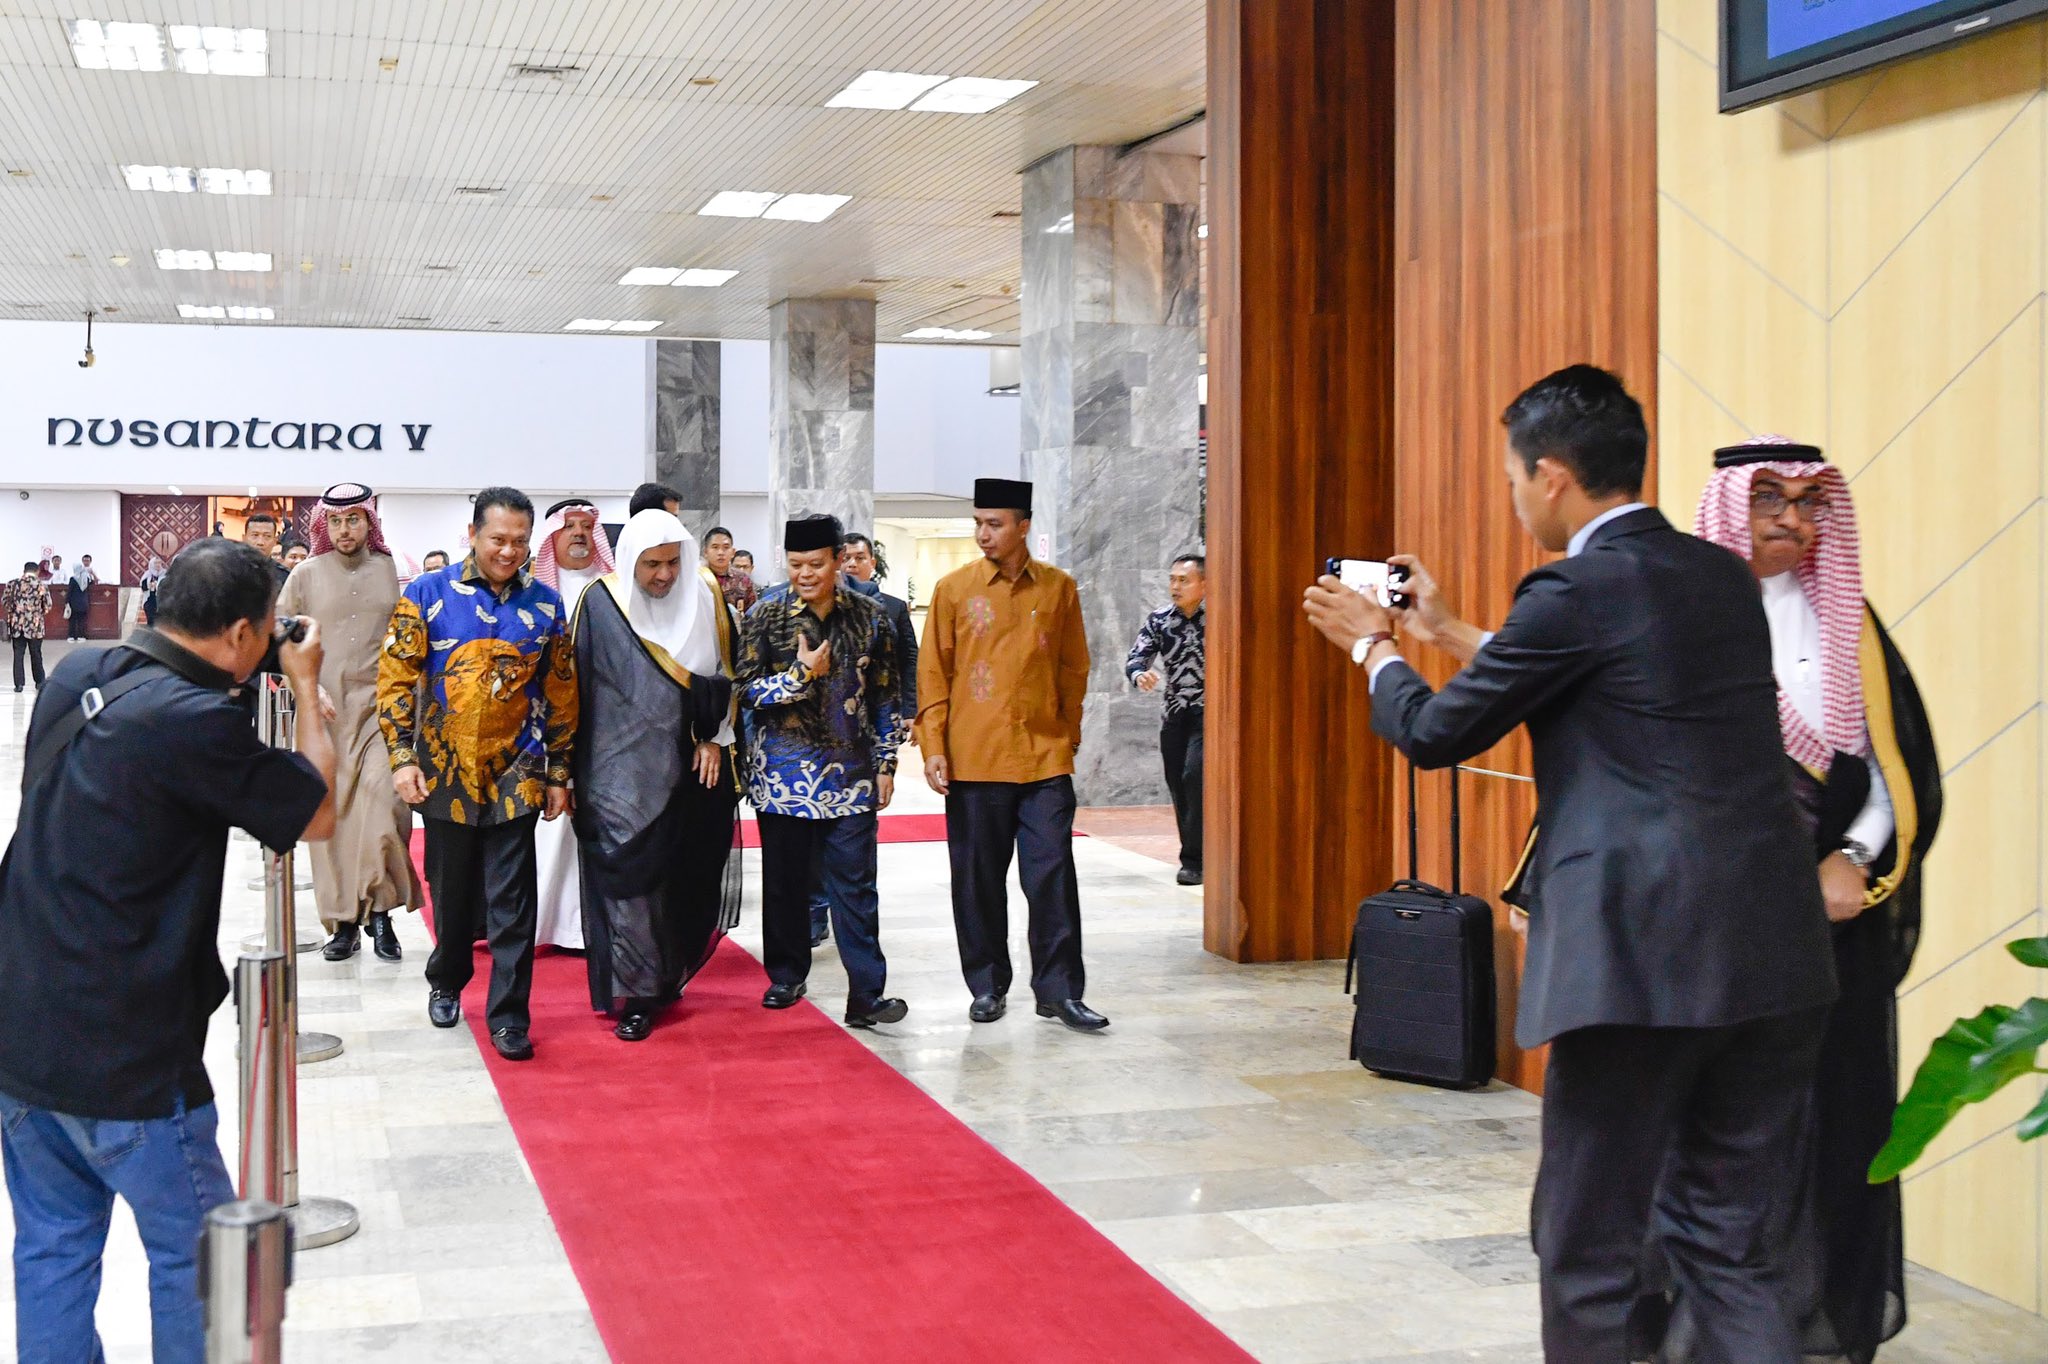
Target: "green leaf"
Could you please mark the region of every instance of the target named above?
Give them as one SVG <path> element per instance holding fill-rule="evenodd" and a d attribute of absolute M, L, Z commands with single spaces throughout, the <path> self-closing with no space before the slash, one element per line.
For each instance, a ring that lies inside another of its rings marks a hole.
<path fill-rule="evenodd" d="M 2018 1124 L 2018 1134 L 2022 1141 L 2032 1140 L 2048 1134 L 2048 1092 L 2044 1092 L 2042 1099 Z"/>
<path fill-rule="evenodd" d="M 2017 1011 L 2008 1006 L 1993 1004 L 1972 1019 L 1959 1019 L 1933 1042 L 1908 1091 L 1895 1110 L 1890 1138 L 1874 1159 L 1867 1177 L 1871 1183 L 1888 1183 L 1910 1167 L 1963 1107 L 1989 1097 L 2012 1079 L 2031 1070 L 2031 1054 L 1980 1070 L 1972 1066 L 1973 1059 L 1991 1049 L 1995 1032 Z"/>
<path fill-rule="evenodd" d="M 2016 940 L 2007 945 L 2007 951 L 2022 963 L 2030 966 L 2048 969 L 2048 936 Z"/>
<path fill-rule="evenodd" d="M 2024 1003 L 1994 1029 L 1989 1047 L 1971 1059 L 1972 1071 L 2001 1071 L 2016 1059 L 2023 1059 L 2030 1069 L 2035 1055 L 2043 1045 L 2048 1045 L 2048 999 L 2034 998 Z"/>

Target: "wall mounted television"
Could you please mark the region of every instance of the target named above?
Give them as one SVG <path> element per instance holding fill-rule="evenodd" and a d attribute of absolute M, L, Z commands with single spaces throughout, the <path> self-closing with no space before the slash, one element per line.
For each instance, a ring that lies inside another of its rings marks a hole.
<path fill-rule="evenodd" d="M 1960 42 L 2048 11 L 2048 0 L 1721 0 L 1720 109 L 1725 113 L 1748 108 L 1932 49 Z"/>

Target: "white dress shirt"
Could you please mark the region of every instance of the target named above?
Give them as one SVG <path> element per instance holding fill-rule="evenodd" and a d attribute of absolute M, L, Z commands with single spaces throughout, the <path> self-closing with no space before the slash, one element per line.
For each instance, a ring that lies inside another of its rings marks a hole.
<path fill-rule="evenodd" d="M 1818 731 L 1824 723 L 1820 622 L 1795 573 L 1789 571 L 1762 581 L 1762 597 L 1771 634 L 1774 673 L 1779 686 L 1799 714 Z M 1871 776 L 1870 796 L 1864 808 L 1850 826 L 1846 836 L 1874 853 L 1883 850 L 1895 831 L 1895 814 L 1886 783 L 1874 756 L 1865 755 Z"/>
<path fill-rule="evenodd" d="M 1567 545 L 1567 557 L 1575 557 L 1581 553 L 1593 534 L 1606 523 L 1632 512 L 1647 509 L 1647 504 L 1635 501 L 1612 508 L 1593 518 L 1572 535 Z M 1397 655 L 1382 659 L 1370 669 L 1368 689 L 1369 693 L 1385 668 L 1395 662 L 1406 662 Z M 1489 631 L 1482 634 L 1480 647 L 1484 648 L 1497 632 Z"/>

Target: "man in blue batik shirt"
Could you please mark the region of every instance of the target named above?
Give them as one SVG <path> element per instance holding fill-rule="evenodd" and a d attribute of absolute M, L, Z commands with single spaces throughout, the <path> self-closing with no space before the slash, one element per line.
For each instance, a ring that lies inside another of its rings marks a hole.
<path fill-rule="evenodd" d="M 904 728 L 899 696 L 894 632 L 879 603 L 846 587 L 838 573 L 843 531 L 836 518 L 821 516 L 789 521 L 784 535 L 790 592 L 760 601 L 745 619 L 737 678 L 746 736 L 743 776 L 749 798 L 758 811 L 762 850 L 764 964 L 771 981 L 763 1007 L 787 1009 L 804 996 L 811 952 L 807 905 L 815 863 L 831 906 L 835 938 L 850 982 L 844 1021 L 855 1028 L 898 1022 L 908 1013 L 905 1002 L 885 996 L 886 962 L 879 944 L 877 869 L 878 814 L 893 798 L 897 755 Z"/>

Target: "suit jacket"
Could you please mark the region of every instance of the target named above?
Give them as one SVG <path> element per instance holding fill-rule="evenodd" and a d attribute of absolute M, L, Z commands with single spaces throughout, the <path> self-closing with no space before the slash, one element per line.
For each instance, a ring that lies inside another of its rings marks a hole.
<path fill-rule="evenodd" d="M 896 641 L 899 675 L 899 699 L 904 717 L 915 717 L 917 710 L 917 672 L 919 652 L 915 626 L 907 602 L 882 592 L 878 584 L 858 580 L 848 576 L 845 580 L 848 586 L 878 602 L 882 607 Z"/>
<path fill-rule="evenodd" d="M 1540 829 L 1512 896 L 1531 916 L 1516 1035 L 1525 1048 L 1592 1024 L 1712 1028 L 1830 1003 L 1836 992 L 1829 932 L 1810 847 L 1785 776 L 1768 626 L 1753 573 L 1736 555 L 1676 530 L 1656 510 L 1643 508 L 1599 526 L 1581 553 L 1528 574 L 1501 629 L 1439 694 L 1403 663 L 1387 666 L 1373 691 L 1374 728 L 1422 767 L 1444 767 L 1479 754 L 1525 722 L 1533 740 Z"/>

